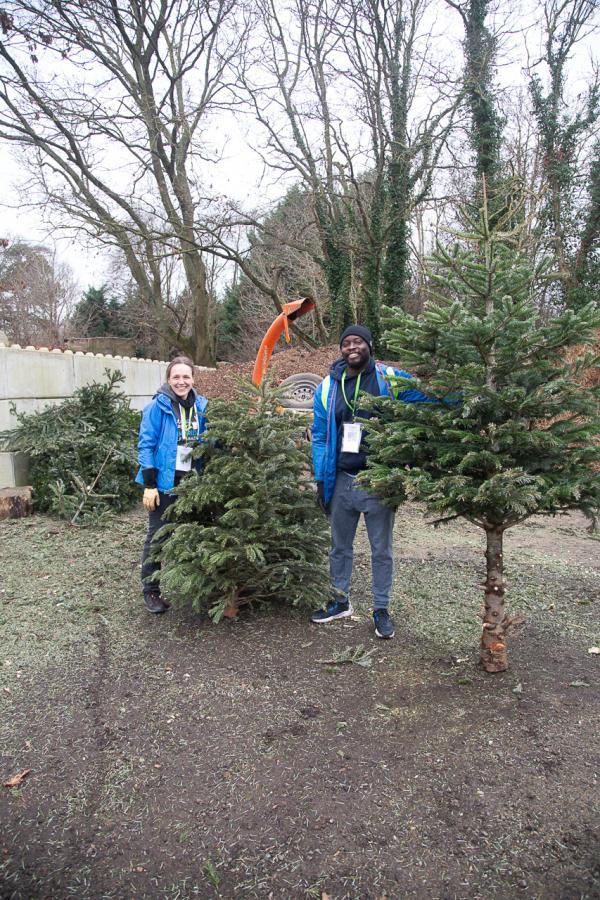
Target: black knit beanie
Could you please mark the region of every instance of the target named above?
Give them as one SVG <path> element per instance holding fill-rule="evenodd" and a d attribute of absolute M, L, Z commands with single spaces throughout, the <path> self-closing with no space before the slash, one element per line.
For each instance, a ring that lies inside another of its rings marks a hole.
<path fill-rule="evenodd" d="M 367 343 L 372 353 L 373 350 L 373 339 L 371 333 L 368 328 L 357 324 L 348 326 L 343 332 L 340 337 L 340 347 L 345 338 L 351 335 L 358 336 Z"/>

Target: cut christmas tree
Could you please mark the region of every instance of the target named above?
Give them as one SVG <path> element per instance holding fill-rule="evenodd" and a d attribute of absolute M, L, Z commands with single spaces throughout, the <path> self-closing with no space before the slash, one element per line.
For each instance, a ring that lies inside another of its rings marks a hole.
<path fill-rule="evenodd" d="M 135 451 L 140 414 L 130 409 L 129 400 L 118 388 L 124 379 L 121 372 L 106 370 L 104 383 L 92 383 L 78 388 L 70 398 L 55 406 L 50 406 L 39 412 L 16 414 L 17 426 L 0 434 L 0 448 L 27 453 L 30 461 L 30 474 L 35 509 L 69 520 L 70 524 L 91 525 L 102 523 L 110 514 L 128 509 L 139 500 L 139 487 L 133 482 L 136 470 Z"/>
<path fill-rule="evenodd" d="M 179 484 L 176 501 L 169 512 L 168 536 L 158 551 L 161 562 L 160 590 L 198 610 L 207 609 L 215 621 L 236 614 L 241 604 L 269 601 L 314 607 L 329 591 L 327 554 L 329 544 L 327 520 L 316 504 L 309 463 L 309 446 L 301 437 L 309 421 L 299 415 L 280 413 L 278 393 L 265 382 L 260 388 L 243 382 L 235 399 L 228 401 L 211 400 L 207 409 L 208 429 L 205 441 L 193 452 L 202 462 L 202 471 L 192 473 Z"/>
<path fill-rule="evenodd" d="M 393 506 L 407 498 L 424 502 L 440 523 L 461 516 L 483 529 L 486 536 L 483 628 L 481 642 L 481 664 L 490 673 L 507 669 L 507 635 L 513 620 L 505 610 L 503 533 L 531 516 L 580 509 L 593 520 L 600 506 L 599 387 L 582 387 L 583 372 L 599 362 L 590 352 L 568 362 L 566 347 L 591 343 L 600 324 L 598 305 L 591 301 L 576 312 L 568 310 L 543 323 L 534 302 L 537 274 L 519 250 L 519 212 L 511 207 L 490 226 L 485 205 L 478 218 L 465 217 L 469 228 L 457 233 L 453 247 L 439 246 L 431 265 L 429 301 L 419 320 L 395 309 L 389 316 L 385 342 L 404 367 L 417 375 L 416 385 L 437 403 L 408 404 L 378 399 L 379 418 L 369 421 L 369 467 L 363 478 L 369 489 Z M 409 386 L 401 378 L 398 388 Z"/>

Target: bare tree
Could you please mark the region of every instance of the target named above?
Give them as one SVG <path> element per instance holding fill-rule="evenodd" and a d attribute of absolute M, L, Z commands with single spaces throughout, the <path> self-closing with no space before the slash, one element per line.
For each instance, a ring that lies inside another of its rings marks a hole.
<path fill-rule="evenodd" d="M 70 268 L 65 263 L 58 263 L 54 253 L 47 248 L 19 241 L 8 242 L 0 251 L 0 330 L 4 330 L 11 341 L 25 345 L 59 347 L 63 345 L 65 323 L 74 305 L 76 289 Z"/>
<path fill-rule="evenodd" d="M 586 90 L 575 99 L 569 96 L 568 87 L 569 62 L 578 43 L 598 31 L 598 6 L 595 0 L 545 0 L 542 9 L 544 29 L 544 41 L 540 58 L 531 65 L 529 83 L 534 115 L 538 129 L 545 189 L 545 201 L 540 211 L 539 226 L 540 240 L 554 260 L 553 273 L 560 290 L 561 304 L 577 306 L 585 299 L 586 293 L 580 294 L 585 281 L 590 256 L 600 237 L 600 143 L 598 139 L 598 125 L 600 121 L 600 76 L 596 68 L 588 81 Z"/>
<path fill-rule="evenodd" d="M 300 297 L 322 298 L 328 294 L 324 270 L 317 261 L 319 254 L 319 236 L 314 222 L 312 200 L 308 192 L 297 186 L 292 188 L 269 215 L 262 217 L 259 227 L 250 232 L 247 252 L 238 256 L 235 280 L 226 294 L 221 331 L 221 347 L 227 343 L 237 358 L 250 358 L 273 319 L 273 309 L 280 310 L 269 291 L 274 291 L 282 302 Z M 293 326 L 296 335 L 306 344 L 327 343 L 328 337 L 320 316 L 320 303 L 312 316 L 302 319 L 301 326 Z M 235 318 L 234 335 L 227 333 Z"/>
<path fill-rule="evenodd" d="M 60 209 L 69 224 L 121 249 L 143 302 L 151 311 L 165 340 L 190 352 L 198 363 L 211 363 L 214 358 L 205 262 L 194 238 L 195 221 L 208 198 L 200 185 L 200 164 L 214 152 L 207 137 L 212 114 L 231 103 L 228 63 L 243 52 L 246 22 L 243 8 L 233 0 L 101 0 L 83 5 L 75 0 L 47 3 L 42 0 L 14 0 L 3 14 L 0 47 L 0 137 L 26 147 L 33 163 L 32 177 L 54 209 Z M 191 315 L 184 333 L 178 333 L 167 310 L 161 271 L 161 258 L 172 253 L 179 255 L 191 303 Z"/>
<path fill-rule="evenodd" d="M 265 164 L 286 176 L 298 176 L 312 200 L 314 221 L 319 241 L 318 263 L 325 274 L 329 297 L 323 312 L 333 332 L 358 316 L 366 320 L 378 338 L 379 310 L 384 294 L 388 303 L 400 302 L 409 272 L 408 263 L 398 264 L 399 254 L 408 248 L 410 211 L 430 192 L 432 174 L 457 104 L 449 82 L 435 63 L 424 61 L 428 54 L 424 16 L 429 0 L 367 0 L 366 4 L 347 0 L 296 0 L 292 11 L 282 12 L 273 0 L 259 0 L 264 36 L 258 68 L 244 74 L 243 81 L 267 140 L 262 150 Z M 421 111 L 417 117 L 412 110 L 420 90 Z M 383 279 L 383 261 L 388 258 L 387 276 Z M 429 98 L 422 104 L 425 80 Z M 417 41 L 424 45 L 418 54 Z"/>

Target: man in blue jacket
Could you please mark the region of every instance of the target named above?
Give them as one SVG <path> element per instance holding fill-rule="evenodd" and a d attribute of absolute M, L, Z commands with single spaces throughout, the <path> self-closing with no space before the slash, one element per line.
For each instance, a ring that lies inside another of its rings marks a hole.
<path fill-rule="evenodd" d="M 315 391 L 312 445 L 314 472 L 320 505 L 330 517 L 331 529 L 330 572 L 332 587 L 332 597 L 325 607 L 314 612 L 310 620 L 315 623 L 326 623 L 352 615 L 353 610 L 349 600 L 349 589 L 353 563 L 353 544 L 360 515 L 364 515 L 372 556 L 373 616 L 376 634 L 379 638 L 392 639 L 396 630 L 388 609 L 393 576 L 393 531 L 395 512 L 356 484 L 356 475 L 366 467 L 367 448 L 363 436 L 361 423 L 356 421 L 360 394 L 388 395 L 392 394 L 389 378 L 394 375 L 410 377 L 409 373 L 376 363 L 372 355 L 372 336 L 368 329 L 360 325 L 352 325 L 345 329 L 340 338 L 341 358 L 332 364 L 329 374 Z M 403 402 L 425 402 L 429 399 L 418 390 L 403 390 L 396 397 Z"/>

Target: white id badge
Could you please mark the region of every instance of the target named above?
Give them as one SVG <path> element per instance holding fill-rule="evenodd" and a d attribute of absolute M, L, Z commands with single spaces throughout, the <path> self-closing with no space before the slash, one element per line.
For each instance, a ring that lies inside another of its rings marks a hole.
<path fill-rule="evenodd" d="M 347 422 L 343 424 L 343 431 L 341 452 L 348 453 L 358 453 L 360 446 L 362 434 L 362 424 L 358 423 L 349 423 Z"/>
<path fill-rule="evenodd" d="M 191 470 L 192 460 L 192 448 L 187 447 L 184 445 L 177 445 L 176 470 L 186 472 Z"/>

